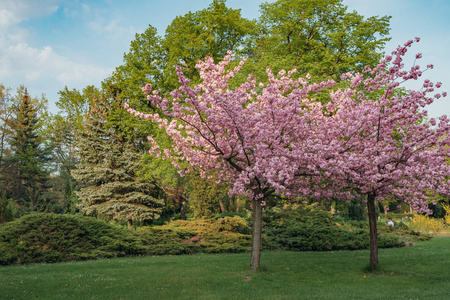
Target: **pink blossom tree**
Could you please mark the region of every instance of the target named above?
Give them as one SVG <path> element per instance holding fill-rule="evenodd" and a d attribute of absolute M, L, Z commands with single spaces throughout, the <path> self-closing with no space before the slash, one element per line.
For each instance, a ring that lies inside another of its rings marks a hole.
<path fill-rule="evenodd" d="M 323 122 L 322 106 L 310 96 L 334 84 L 332 80 L 316 84 L 307 84 L 305 77 L 295 80 L 290 77 L 296 71 L 282 72 L 276 76 L 267 68 L 269 83 L 257 85 L 253 77 L 249 76 L 246 82 L 234 89 L 230 89 L 228 82 L 237 73 L 244 63 L 245 59 L 233 70 L 225 70 L 231 59 L 231 51 L 217 66 L 211 57 L 197 64 L 203 82 L 192 89 L 189 85 L 189 80 L 177 69 L 181 87 L 171 93 L 171 102 L 160 97 L 158 91 L 151 91 L 151 86 L 147 85 L 143 90 L 148 94 L 148 99 L 160 109 L 171 121 L 157 114 L 143 114 L 129 107 L 128 111 L 140 117 L 159 123 L 173 139 L 173 148 L 161 150 L 152 137 L 148 138 L 152 145 L 151 154 L 170 159 L 175 166 L 179 166 L 180 161 L 185 160 L 192 166 L 200 169 L 202 176 L 209 176 L 213 171 L 219 175 L 219 180 L 234 184 L 228 195 L 245 195 L 252 201 L 253 213 L 251 266 L 255 269 L 260 266 L 262 213 L 266 197 L 275 194 L 291 195 L 285 186 L 289 185 L 288 174 L 295 176 L 310 175 L 310 169 L 286 163 L 291 155 L 307 161 L 308 153 L 316 153 L 314 138 L 308 133 L 314 128 L 314 124 Z M 310 194 L 309 183 L 305 179 L 303 189 L 305 194 Z M 301 143 L 303 147 L 296 149 L 290 149 L 293 143 Z M 304 165 L 314 166 L 313 155 Z M 304 133 L 293 136 L 292 131 Z M 182 175 L 186 170 L 179 170 Z"/>
<path fill-rule="evenodd" d="M 440 88 L 441 83 L 434 84 L 428 80 L 424 80 L 421 91 L 400 92 L 396 89 L 403 81 L 418 80 L 423 72 L 417 64 L 405 71 L 403 60 L 408 48 L 414 41 L 410 40 L 384 59 L 375 68 L 365 67 L 363 73 L 355 74 L 343 74 L 340 78 L 349 80 L 349 89 L 330 91 L 331 101 L 327 107 L 330 116 L 321 124 L 317 123 L 309 134 L 317 137 L 315 145 L 318 151 L 313 160 L 316 164 L 311 166 L 310 173 L 315 175 L 308 178 L 320 192 L 313 193 L 328 198 L 336 197 L 346 200 L 350 199 L 342 196 L 344 191 L 350 192 L 350 197 L 357 195 L 365 195 L 367 200 L 370 229 L 370 269 L 378 268 L 378 249 L 375 204 L 390 197 L 396 197 L 411 205 L 412 208 L 420 213 L 429 213 L 427 201 L 430 190 L 440 194 L 450 195 L 450 187 L 447 178 L 450 174 L 450 167 L 445 160 L 449 154 L 448 146 L 450 139 L 450 119 L 445 115 L 439 118 L 439 122 L 432 118 L 427 122 L 427 112 L 424 108 L 435 100 L 446 96 L 446 92 L 436 93 L 435 89 Z M 285 180 L 287 190 L 294 194 L 303 184 L 304 177 L 298 183 L 292 175 Z M 307 161 L 298 157 L 287 159 L 286 164 L 303 166 Z M 290 134 L 301 135 L 301 130 Z M 416 60 L 421 58 L 421 54 L 416 54 Z M 428 65 L 426 69 L 431 69 L 433 65 Z M 292 145 L 294 149 L 302 145 Z"/>

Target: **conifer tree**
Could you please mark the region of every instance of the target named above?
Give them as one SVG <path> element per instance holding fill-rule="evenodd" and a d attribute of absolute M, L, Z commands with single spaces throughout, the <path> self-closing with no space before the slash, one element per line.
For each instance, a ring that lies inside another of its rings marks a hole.
<path fill-rule="evenodd" d="M 10 143 L 13 154 L 10 162 L 14 167 L 11 176 L 16 178 L 13 190 L 13 197 L 22 208 L 29 210 L 38 210 L 38 204 L 42 192 L 46 189 L 46 185 L 49 177 L 49 173 L 44 164 L 50 160 L 49 153 L 45 146 L 42 138 L 39 134 L 40 125 L 38 115 L 39 104 L 30 97 L 25 89 L 22 96 L 19 89 L 20 100 L 14 108 L 14 118 L 11 126 L 13 131 Z"/>
<path fill-rule="evenodd" d="M 71 172 L 75 179 L 83 183 L 85 187 L 76 192 L 80 202 L 78 206 L 85 215 L 94 215 L 100 218 L 127 221 L 129 227 L 135 221 L 145 221 L 158 219 L 162 210 L 163 201 L 155 197 L 157 190 L 152 183 L 141 181 L 138 177 L 137 172 L 142 169 L 141 159 L 142 155 L 137 145 L 127 140 L 111 127 L 107 128 L 106 124 L 107 114 L 107 101 L 103 97 L 99 100 L 94 100 L 86 116 L 85 127 L 78 137 L 78 152 L 81 163 Z"/>

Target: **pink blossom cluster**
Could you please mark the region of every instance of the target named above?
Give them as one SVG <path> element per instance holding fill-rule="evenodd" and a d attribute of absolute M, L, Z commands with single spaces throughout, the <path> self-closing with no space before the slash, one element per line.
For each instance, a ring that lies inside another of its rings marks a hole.
<path fill-rule="evenodd" d="M 394 196 L 402 199 L 419 212 L 427 211 L 427 190 L 449 195 L 449 186 L 445 176 L 450 175 L 450 168 L 446 162 L 450 125 L 450 119 L 446 116 L 426 122 L 427 112 L 423 108 L 442 96 L 446 97 L 446 92 L 431 94 L 442 85 L 425 80 L 421 91 L 410 91 L 407 96 L 395 92 L 400 83 L 407 80 L 418 80 L 424 72 L 416 65 L 404 71 L 403 57 L 414 42 L 419 42 L 417 38 L 406 43 L 384 59 L 375 68 L 365 67 L 362 73 L 341 75 L 341 80 L 348 80 L 348 89 L 331 89 L 336 83 L 332 80 L 316 83 L 309 83 L 309 73 L 305 78 L 293 79 L 294 70 L 288 72 L 282 71 L 275 75 L 267 68 L 268 84 L 258 83 L 251 74 L 247 80 L 235 89 L 229 89 L 229 80 L 237 74 L 245 62 L 244 58 L 234 70 L 227 68 L 231 60 L 231 52 L 217 65 L 210 56 L 197 64 L 202 82 L 192 88 L 180 68 L 176 68 L 181 87 L 171 92 L 171 101 L 162 97 L 147 84 L 143 89 L 149 100 L 161 110 L 171 121 L 157 114 L 144 114 L 126 106 L 129 112 L 159 124 L 174 141 L 172 148 L 161 150 L 153 138 L 149 137 L 152 147 L 149 153 L 170 159 L 176 167 L 182 159 L 202 170 L 202 175 L 207 176 L 213 172 L 218 173 L 220 180 L 234 184 L 228 195 L 245 195 L 254 200 L 264 201 L 264 197 L 276 193 L 295 199 L 306 198 L 350 199 L 357 194 L 374 195 L 378 201 Z M 316 100 L 319 92 L 329 92 L 331 101 L 324 104 Z"/>

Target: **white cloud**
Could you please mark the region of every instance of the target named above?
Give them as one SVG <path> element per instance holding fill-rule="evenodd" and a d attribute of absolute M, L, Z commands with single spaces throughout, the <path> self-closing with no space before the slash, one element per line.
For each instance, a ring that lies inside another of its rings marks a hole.
<path fill-rule="evenodd" d="M 5 49 L 1 50 L 0 82 L 6 80 L 10 81 L 12 80 L 20 82 L 26 80 L 27 82 L 46 79 L 46 80 L 57 81 L 62 84 L 68 85 L 72 82 L 87 82 L 98 81 L 98 78 L 105 78 L 112 70 L 97 67 L 86 64 L 75 62 L 65 57 L 54 52 L 51 46 L 47 46 L 40 48 L 34 48 L 24 43 L 19 44 L 12 45 Z"/>
<path fill-rule="evenodd" d="M 48 16 L 58 11 L 59 0 L 16 0 L 12 1 L 6 0 L 0 0 L 0 83 L 10 87 L 15 88 L 22 84 L 28 87 L 31 92 L 37 94 L 46 93 L 49 98 L 51 104 L 57 100 L 57 91 L 62 89 L 65 85 L 79 89 L 90 84 L 98 84 L 112 72 L 112 68 L 100 67 L 86 63 L 83 57 L 76 59 L 69 57 L 64 53 L 57 53 L 51 45 L 36 46 L 32 44 L 32 32 L 22 26 L 22 21 Z M 77 3 L 76 7 L 80 13 L 89 11 L 89 6 Z"/>
<path fill-rule="evenodd" d="M 0 0 L 0 29 L 6 28 L 10 26 L 18 24 L 22 21 L 31 18 L 49 15 L 57 11 L 60 0 L 41 0 L 37 1 L 33 0 Z"/>

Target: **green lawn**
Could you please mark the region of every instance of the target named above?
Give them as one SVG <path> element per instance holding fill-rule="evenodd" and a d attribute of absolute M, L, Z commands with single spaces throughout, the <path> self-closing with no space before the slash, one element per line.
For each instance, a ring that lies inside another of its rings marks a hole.
<path fill-rule="evenodd" d="M 363 272 L 368 263 L 368 251 L 314 252 L 263 252 L 262 257 L 262 268 L 254 273 L 248 268 L 249 254 L 233 254 L 147 257 L 103 260 L 80 262 L 21 266 L 17 265 L 0 267 L 0 299 L 391 299 L 450 299 L 450 237 L 438 237 L 426 242 L 422 242 L 413 247 L 390 249 L 380 249 L 380 271 L 374 274 Z"/>

